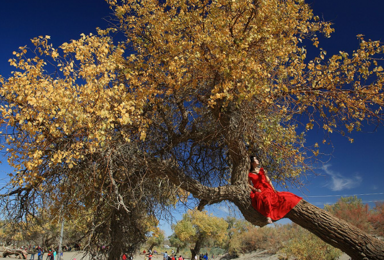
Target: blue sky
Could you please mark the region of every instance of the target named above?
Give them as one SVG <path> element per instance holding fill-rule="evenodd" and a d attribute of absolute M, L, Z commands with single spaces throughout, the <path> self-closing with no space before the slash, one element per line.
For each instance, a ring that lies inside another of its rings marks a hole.
<path fill-rule="evenodd" d="M 30 45 L 30 38 L 42 35 L 49 35 L 54 46 L 57 47 L 64 42 L 79 38 L 81 33 L 87 34 L 96 32 L 96 27 L 105 28 L 108 24 L 106 20 L 111 16 L 111 11 L 103 0 L 14 0 L 0 2 L 0 74 L 5 77 L 10 76 L 11 68 L 8 63 L 8 59 L 12 57 L 12 52 L 20 46 Z M 374 127 L 368 126 L 361 132 L 353 134 L 354 143 L 350 144 L 347 138 L 336 135 L 332 136 L 333 152 L 327 163 L 317 170 L 320 176 L 308 175 L 306 186 L 299 190 L 293 188 L 289 189 L 317 206 L 322 207 L 326 203 L 330 204 L 335 203 L 340 196 L 358 195 L 365 202 L 373 207 L 375 201 L 384 201 L 384 127 L 379 128 L 378 131 L 371 133 Z M 378 40 L 384 40 L 384 0 L 367 0 L 363 2 L 355 0 L 318 0 L 309 2 L 314 9 L 314 13 L 323 19 L 334 23 L 335 32 L 330 39 L 321 39 L 321 45 L 330 55 L 341 50 L 349 52 L 358 47 L 357 34 L 365 34 L 367 39 Z M 209 211 L 219 216 L 226 216 L 230 212 L 224 204 L 209 207 Z M 322 131 L 311 133 L 308 137 L 308 142 L 313 143 L 322 140 Z M 0 177 L 5 178 L 10 169 L 4 162 L 0 167 Z M 171 232 L 169 224 L 163 224 L 162 228 L 166 230 L 168 236 Z M 323 146 L 324 150 L 329 151 L 331 146 Z M 175 214 L 176 218 L 180 218 L 181 212 Z M 0 180 L 0 185 L 4 184 L 4 180 Z"/>

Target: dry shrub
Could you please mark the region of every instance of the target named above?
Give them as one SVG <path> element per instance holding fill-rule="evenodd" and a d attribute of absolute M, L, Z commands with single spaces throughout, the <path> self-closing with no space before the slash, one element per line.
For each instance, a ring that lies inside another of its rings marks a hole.
<path fill-rule="evenodd" d="M 258 250 L 267 250 L 268 252 L 273 254 L 279 252 L 285 255 L 286 257 L 301 260 L 327 260 L 336 259 L 341 255 L 341 251 L 329 245 L 308 231 L 295 224 L 287 224 L 261 228 L 253 227 L 243 233 L 234 235 L 230 241 L 228 250 L 230 255 L 236 256 Z"/>
<path fill-rule="evenodd" d="M 384 236 L 384 202 L 376 202 L 374 209 L 369 209 L 368 204 L 363 204 L 362 200 L 356 196 L 351 197 L 341 197 L 335 204 L 331 205 L 326 205 L 325 208 L 327 210 L 337 217 L 344 220 L 362 230 L 368 233 L 379 236 Z"/>
<path fill-rule="evenodd" d="M 325 205 L 325 209 L 331 213 L 338 218 L 342 219 L 360 229 L 368 233 L 372 233 L 373 229 L 372 223 L 369 221 L 371 217 L 373 212 L 369 208 L 368 204 L 363 204 L 362 200 L 356 196 L 349 197 L 341 197 L 335 204 L 331 205 Z"/>
<path fill-rule="evenodd" d="M 373 210 L 371 216 L 370 214 L 369 220 L 373 227 L 373 233 L 376 235 L 380 236 L 384 236 L 384 202 L 376 202 L 376 204 Z"/>
<path fill-rule="evenodd" d="M 295 224 L 291 224 L 287 225 L 286 234 L 290 236 L 290 239 L 285 243 L 284 247 L 280 252 L 286 255 L 289 260 L 291 258 L 299 260 L 330 260 L 337 259 L 343 253 L 339 250 L 326 243 L 316 236 L 308 231 Z"/>
<path fill-rule="evenodd" d="M 260 250 L 268 250 L 269 253 L 276 253 L 283 246 L 284 236 L 281 235 L 281 230 L 284 229 L 283 226 L 277 225 L 273 227 L 262 227 L 264 228 L 254 227 L 250 228 L 249 230 L 243 233 L 234 235 L 230 241 L 228 250 L 231 255 L 236 256 L 240 254 L 248 253 L 253 251 Z"/>

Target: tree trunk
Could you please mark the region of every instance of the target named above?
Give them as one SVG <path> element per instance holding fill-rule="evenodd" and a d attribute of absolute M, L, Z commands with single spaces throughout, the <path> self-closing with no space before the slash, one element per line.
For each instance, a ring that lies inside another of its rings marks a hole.
<path fill-rule="evenodd" d="M 360 259 L 384 259 L 384 242 L 381 241 L 365 233 L 359 229 L 335 217 L 328 212 L 302 200 L 285 217 L 316 235 L 326 242 L 333 246 L 342 250 L 355 260 Z M 192 193 L 194 197 L 200 199 L 202 206 L 217 203 L 225 200 L 233 202 L 239 209 L 246 220 L 253 224 L 261 227 L 267 225 L 267 219 L 254 209 L 251 204 L 249 187 L 245 181 L 236 185 L 228 185 L 217 187 L 208 187 L 203 185 L 190 177 L 183 174 L 174 167 L 171 166 L 167 168 L 166 175 L 173 183 Z"/>
<path fill-rule="evenodd" d="M 384 259 L 384 243 L 381 241 L 365 233 L 361 230 L 350 224 L 342 220 L 335 217 L 328 212 L 313 205 L 303 200 L 286 215 L 290 220 L 313 233 L 327 243 L 341 250 L 347 254 L 353 259 Z"/>
<path fill-rule="evenodd" d="M 110 230 L 110 235 L 111 241 L 109 250 L 108 255 L 108 260 L 115 260 L 120 259 L 123 252 L 124 245 L 123 242 L 124 237 L 124 233 L 119 222 L 120 222 L 122 218 L 121 213 L 118 209 L 114 209 L 112 214 L 113 214 L 111 221 Z"/>
<path fill-rule="evenodd" d="M 27 251 L 19 249 L 12 249 L 6 248 L 4 252 L 3 253 L 3 258 L 6 258 L 10 256 L 15 255 L 15 257 L 17 257 L 23 259 L 27 259 L 27 255 L 28 255 Z"/>
<path fill-rule="evenodd" d="M 198 255 L 200 252 L 201 247 L 203 243 L 203 235 L 200 234 L 197 241 L 196 242 L 195 246 L 192 250 L 191 248 L 192 257 L 191 255 L 191 260 L 194 260 L 196 255 Z"/>
<path fill-rule="evenodd" d="M 384 242 L 381 241 L 367 234 L 361 230 L 343 220 L 337 218 L 328 212 L 313 205 L 302 199 L 285 217 L 316 235 L 317 236 L 327 243 L 341 250 L 350 256 L 353 260 L 382 259 L 384 260 Z M 266 218 L 256 211 L 251 205 L 249 195 L 241 199 L 241 193 L 236 196 L 232 196 L 236 199 L 234 202 L 238 207 L 244 216 L 246 220 L 255 225 L 264 226 L 267 224 Z"/>

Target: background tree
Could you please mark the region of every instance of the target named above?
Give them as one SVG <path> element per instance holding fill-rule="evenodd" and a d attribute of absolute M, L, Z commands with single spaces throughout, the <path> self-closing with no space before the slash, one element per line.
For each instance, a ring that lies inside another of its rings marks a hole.
<path fill-rule="evenodd" d="M 194 259 L 195 255 L 198 255 L 202 246 L 210 240 L 210 239 L 214 241 L 216 245 L 221 245 L 226 240 L 228 224 L 224 219 L 220 218 L 210 215 L 208 215 L 206 211 L 201 211 L 194 209 L 196 210 L 188 210 L 188 213 L 183 215 L 183 219 L 178 222 L 174 227 L 174 231 L 176 236 L 182 241 L 189 244 L 193 245 L 193 249 L 191 247 L 192 259 Z"/>
<path fill-rule="evenodd" d="M 177 255 L 180 251 L 181 250 L 189 246 L 188 242 L 187 241 L 183 241 L 179 239 L 175 233 L 174 233 L 169 237 L 169 241 L 171 246 L 176 248 L 176 250 L 175 254 Z M 172 227 L 174 230 L 175 225 L 173 225 Z"/>
<path fill-rule="evenodd" d="M 0 223 L 0 239 L 2 242 L 4 246 L 9 246 L 13 244 L 17 244 L 18 242 L 23 241 L 23 235 L 22 231 L 21 227 L 26 223 L 21 224 L 19 222 L 18 225 L 9 221 L 10 220 L 2 220 Z"/>
<path fill-rule="evenodd" d="M 364 231 L 368 233 L 372 233 L 373 229 L 372 224 L 370 221 L 371 215 L 372 214 L 369 208 L 368 204 L 363 204 L 362 200 L 356 196 L 350 197 L 341 197 L 335 204 L 331 205 L 325 205 L 325 209 L 330 212 L 337 217 L 346 221 Z"/>
<path fill-rule="evenodd" d="M 160 246 L 164 244 L 165 234 L 165 232 L 159 228 L 158 227 L 154 227 L 151 233 L 151 236 L 147 239 L 146 243 L 148 246 L 148 250 L 150 250 L 152 251 L 155 246 Z"/>
<path fill-rule="evenodd" d="M 384 203 L 382 202 L 376 202 L 376 204 L 373 210 L 373 212 L 371 216 L 370 217 L 370 221 L 372 225 L 374 230 L 374 234 L 381 236 L 384 236 Z"/>
<path fill-rule="evenodd" d="M 234 217 L 227 216 L 226 221 L 228 224 L 228 238 L 226 246 L 226 250 L 227 249 L 229 254 L 234 256 L 238 256 L 241 254 L 239 253 L 244 253 L 242 250 L 242 244 L 241 246 L 242 241 L 241 237 L 242 238 L 245 232 L 249 231 L 253 226 L 248 222 L 244 220 L 240 220 Z"/>
<path fill-rule="evenodd" d="M 38 208 L 37 211 L 39 213 L 34 216 L 29 215 L 26 219 L 16 220 L 12 218 L 8 218 L 2 221 L 2 225 L 0 239 L 5 242 L 5 245 L 39 245 L 46 249 L 56 247 L 58 244 L 58 240 L 61 226 L 58 222 L 57 217 L 53 216 L 50 212 L 43 208 Z"/>
<path fill-rule="evenodd" d="M 10 62 L 16 71 L 9 79 L 0 78 L 2 103 L 0 111 L 6 133 L 4 143 L 9 155 L 9 162 L 16 170 L 12 177 L 9 196 L 17 194 L 20 214 L 25 214 L 34 200 L 43 196 L 53 196 L 54 207 L 60 208 L 64 201 L 70 210 L 80 203 L 95 211 L 95 231 L 104 218 L 120 225 L 125 215 L 140 209 L 132 218 L 133 223 L 138 223 L 136 217 L 161 215 L 161 210 L 190 194 L 201 201 L 201 206 L 226 200 L 234 203 L 251 223 L 262 226 L 266 224 L 265 218 L 251 207 L 247 185 L 248 155 L 256 154 L 273 179 L 281 185 L 298 182 L 298 177 L 310 168 L 311 159 L 319 153 L 317 147 L 305 146 L 305 133 L 318 125 L 327 133 L 338 132 L 342 134 L 361 129 L 364 122 L 382 123 L 383 87 L 383 69 L 380 65 L 383 49 L 379 41 L 367 41 L 359 34 L 360 48 L 349 55 L 343 51 L 326 59 L 326 51 L 319 48 L 319 34 L 329 37 L 333 30 L 329 23 L 321 21 L 304 1 L 288 0 L 242 1 L 169 1 L 165 2 L 107 0 L 119 23 L 118 28 L 98 30 L 98 35 L 85 35 L 56 49 L 48 43 L 48 36 L 32 39 L 35 49 L 21 47 Z M 356 259 L 383 256 L 383 243 L 303 200 L 286 216 Z M 127 40 L 114 44 L 111 36 L 117 29 L 124 33 Z M 307 57 L 308 43 L 316 46 L 315 54 Z M 144 207 L 135 208 L 142 202 Z"/>

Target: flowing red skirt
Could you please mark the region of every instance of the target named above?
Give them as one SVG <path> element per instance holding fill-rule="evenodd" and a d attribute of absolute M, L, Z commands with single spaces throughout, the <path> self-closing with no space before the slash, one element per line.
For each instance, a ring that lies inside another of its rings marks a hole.
<path fill-rule="evenodd" d="M 272 190 L 268 189 L 261 192 L 252 192 L 250 196 L 252 200 L 252 206 L 259 212 L 263 215 L 270 218 L 275 221 L 280 219 L 284 217 L 291 209 L 295 207 L 302 198 L 292 193 L 288 192 L 275 192 Z"/>

